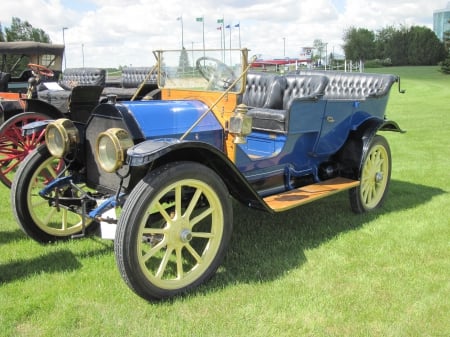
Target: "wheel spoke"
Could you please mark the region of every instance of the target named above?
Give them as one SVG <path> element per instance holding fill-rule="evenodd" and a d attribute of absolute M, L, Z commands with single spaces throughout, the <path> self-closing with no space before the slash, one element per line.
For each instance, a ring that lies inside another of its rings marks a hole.
<path fill-rule="evenodd" d="M 175 217 L 180 218 L 182 213 L 181 209 L 182 205 L 182 187 L 181 185 L 177 185 L 175 188 Z"/>
<path fill-rule="evenodd" d="M 177 279 L 182 279 L 184 271 L 183 270 L 183 265 L 182 252 L 181 248 L 177 248 L 175 252 L 176 256 L 177 275 Z"/>
<path fill-rule="evenodd" d="M 149 260 L 151 258 L 162 249 L 166 247 L 167 243 L 165 239 L 163 239 L 163 240 L 150 249 L 145 255 L 143 255 L 141 259 L 145 262 Z"/>
<path fill-rule="evenodd" d="M 41 221 L 43 225 L 47 226 L 50 222 L 51 219 L 54 215 L 56 211 L 57 213 L 57 209 L 55 208 L 50 208 L 49 212 L 45 218 Z"/>
<path fill-rule="evenodd" d="M 166 211 L 166 210 L 160 202 L 158 202 L 160 201 L 156 202 L 156 207 L 159 212 L 168 224 L 172 222 L 172 218 L 170 216 Z"/>
<path fill-rule="evenodd" d="M 193 231 L 192 236 L 196 238 L 210 239 L 214 238 L 215 235 L 213 233 L 209 232 L 194 232 Z"/>
<path fill-rule="evenodd" d="M 206 218 L 208 216 L 212 214 L 214 210 L 212 207 L 210 207 L 204 211 L 200 214 L 195 217 L 196 218 L 191 219 L 189 223 L 190 225 L 190 229 L 191 229 L 198 223 L 202 220 Z"/>
<path fill-rule="evenodd" d="M 184 214 L 185 217 L 190 218 L 192 212 L 197 204 L 197 203 L 199 199 L 202 194 L 202 192 L 200 189 L 196 189 L 196 190 L 189 204 L 189 205 Z"/>
<path fill-rule="evenodd" d="M 173 249 L 174 248 L 168 247 L 162 259 L 159 267 L 155 275 L 156 278 L 161 279 L 164 274 L 165 271 L 171 255 L 172 255 Z"/>
<path fill-rule="evenodd" d="M 201 257 L 193 247 L 189 244 L 186 246 L 187 251 L 192 255 L 197 262 L 198 264 L 202 263 L 202 259 Z"/>

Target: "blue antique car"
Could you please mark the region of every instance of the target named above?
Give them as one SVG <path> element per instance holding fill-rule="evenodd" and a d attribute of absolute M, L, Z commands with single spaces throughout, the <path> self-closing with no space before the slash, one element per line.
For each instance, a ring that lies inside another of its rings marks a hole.
<path fill-rule="evenodd" d="M 391 175 L 391 155 L 389 146 L 381 131 L 402 131 L 396 123 L 385 118 L 385 111 L 391 87 L 399 78 L 393 75 L 298 70 L 284 75 L 250 71 L 248 50 L 208 50 L 184 51 L 155 51 L 159 88 L 140 101 L 118 101 L 110 94 L 107 102 L 97 105 L 88 116 L 35 122 L 25 127 L 23 131 L 29 135 L 45 128 L 45 143 L 28 155 L 15 175 L 11 190 L 13 211 L 19 225 L 28 236 L 41 243 L 82 236 L 100 225 L 102 235 L 113 239 L 118 268 L 125 282 L 138 295 L 148 300 L 168 298 L 193 289 L 210 278 L 221 264 L 231 237 L 233 222 L 232 199 L 263 212 L 281 212 L 345 190 L 349 191 L 351 209 L 358 214 L 380 207 L 386 197 Z"/>

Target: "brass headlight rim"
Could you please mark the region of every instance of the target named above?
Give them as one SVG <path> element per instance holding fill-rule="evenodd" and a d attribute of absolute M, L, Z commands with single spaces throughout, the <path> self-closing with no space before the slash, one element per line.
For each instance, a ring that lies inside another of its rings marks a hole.
<path fill-rule="evenodd" d="M 79 137 L 78 130 L 70 119 L 64 118 L 60 118 L 48 124 L 45 131 L 45 141 L 50 152 L 53 156 L 58 158 L 62 158 L 74 148 L 79 142 Z M 61 147 L 56 144 L 50 139 L 49 135 L 52 129 L 56 130 L 61 139 L 62 143 Z"/>
<path fill-rule="evenodd" d="M 123 165 L 125 161 L 126 157 L 125 153 L 128 148 L 133 145 L 133 143 L 127 131 L 121 128 L 110 128 L 105 131 L 100 133 L 97 138 L 95 152 L 96 150 L 96 156 L 98 163 L 103 170 L 109 173 L 113 173 L 120 169 Z M 109 164 L 113 161 L 113 165 L 105 165 L 105 162 L 100 159 L 104 156 L 100 152 L 100 141 L 105 138 L 106 138 L 110 141 L 113 146 L 114 152 L 114 160 L 111 160 Z M 123 137 L 118 137 L 121 133 Z"/>

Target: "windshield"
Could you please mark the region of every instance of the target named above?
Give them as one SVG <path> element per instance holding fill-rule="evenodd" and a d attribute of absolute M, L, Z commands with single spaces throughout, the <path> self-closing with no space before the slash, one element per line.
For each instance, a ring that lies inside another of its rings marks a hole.
<path fill-rule="evenodd" d="M 213 50 L 190 50 L 185 48 L 181 50 L 160 51 L 155 52 L 159 68 L 159 86 L 168 89 L 178 89 L 210 91 L 225 91 L 231 87 L 230 91 L 235 92 L 239 92 L 242 87 L 242 73 L 247 64 L 247 50 L 231 49 L 225 50 L 221 49 Z"/>

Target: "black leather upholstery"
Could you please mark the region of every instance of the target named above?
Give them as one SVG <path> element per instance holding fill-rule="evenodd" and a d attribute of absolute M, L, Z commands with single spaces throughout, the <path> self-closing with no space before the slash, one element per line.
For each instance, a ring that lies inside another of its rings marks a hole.
<path fill-rule="evenodd" d="M 389 93 L 389 91 L 392 85 L 398 79 L 395 75 L 381 74 L 357 73 L 330 71 L 301 70 L 297 72 L 297 74 L 304 75 L 310 75 L 315 74 L 327 76 L 330 79 L 325 91 L 324 99 L 335 100 L 362 100 L 371 97 L 382 97 Z"/>
<path fill-rule="evenodd" d="M 91 85 L 98 86 L 105 86 L 106 76 L 106 70 L 99 68 L 66 68 L 63 73 L 62 78 L 58 84 L 66 90 L 70 90 L 77 86 L 87 86 Z"/>
<path fill-rule="evenodd" d="M 244 93 L 242 102 L 251 108 L 261 108 L 282 109 L 282 93 L 286 85 L 285 78 L 280 76 L 270 74 L 258 73 L 248 73 L 247 78 L 246 89 Z"/>
<path fill-rule="evenodd" d="M 319 98 L 324 95 L 325 89 L 328 83 L 328 78 L 324 76 L 316 75 L 311 75 L 307 76 L 303 75 L 287 75 L 286 77 L 287 85 L 283 93 L 283 110 L 289 110 L 292 103 L 295 99 L 301 99 L 306 100 L 315 99 Z"/>
<path fill-rule="evenodd" d="M 278 132 L 287 132 L 287 122 L 289 111 L 293 101 L 298 99 L 305 100 L 313 100 L 319 98 L 323 95 L 328 80 L 325 76 L 299 75 L 276 76 L 263 74 L 249 74 L 247 78 L 247 86 L 244 95 L 243 102 L 249 106 L 248 114 L 253 117 L 253 129 Z"/>
<path fill-rule="evenodd" d="M 116 95 L 118 100 L 124 100 L 131 99 L 148 75 L 152 69 L 152 67 L 127 67 L 122 70 L 122 74 L 120 82 L 121 83 L 120 87 L 105 87 L 102 94 L 105 96 L 111 94 Z M 155 72 L 148 78 L 140 89 L 137 98 L 139 99 L 146 94 L 152 90 L 157 89 L 157 80 Z"/>
<path fill-rule="evenodd" d="M 38 99 L 44 100 L 58 108 L 61 112 L 66 113 L 70 111 L 70 101 L 73 89 L 77 87 L 104 87 L 106 79 L 106 70 L 99 68 L 66 68 L 63 73 L 63 78 L 57 83 L 65 90 L 59 90 L 55 91 L 46 89 L 38 91 Z M 91 88 L 96 92 L 99 90 Z"/>
<path fill-rule="evenodd" d="M 122 88 L 135 88 L 139 87 L 146 78 L 153 67 L 127 67 L 122 70 Z M 156 86 L 157 82 L 156 74 L 154 73 L 147 79 L 146 84 L 152 84 Z"/>

